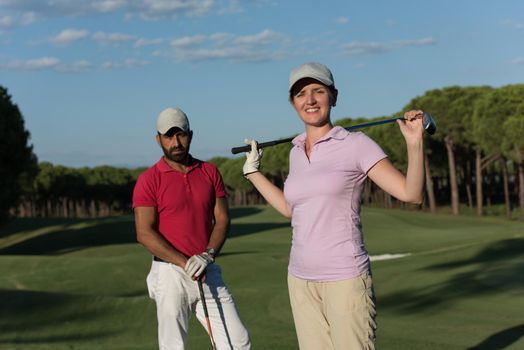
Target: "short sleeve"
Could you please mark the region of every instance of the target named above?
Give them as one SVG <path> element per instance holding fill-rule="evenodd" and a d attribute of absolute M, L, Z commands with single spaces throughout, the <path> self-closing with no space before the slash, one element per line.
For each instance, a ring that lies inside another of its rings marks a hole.
<path fill-rule="evenodd" d="M 357 159 L 357 165 L 363 173 L 367 174 L 370 169 L 377 163 L 381 160 L 388 157 L 382 149 L 377 143 L 368 136 L 360 132 L 356 134 L 357 149 L 364 150 Z"/>
<path fill-rule="evenodd" d="M 151 175 L 151 172 L 145 172 L 138 177 L 133 193 L 133 208 L 141 206 L 157 206 L 157 203 L 155 193 L 155 188 L 153 178 Z"/>
<path fill-rule="evenodd" d="M 221 175 L 219 171 L 216 166 L 210 163 L 204 163 L 204 168 L 206 173 L 207 173 L 211 180 L 213 184 L 216 198 L 222 198 L 227 196 L 224 183 Z"/>

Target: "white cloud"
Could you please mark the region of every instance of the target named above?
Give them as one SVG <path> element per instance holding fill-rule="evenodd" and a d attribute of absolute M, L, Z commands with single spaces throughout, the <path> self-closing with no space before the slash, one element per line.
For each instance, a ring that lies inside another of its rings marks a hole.
<path fill-rule="evenodd" d="M 51 70 L 59 72 L 82 72 L 87 71 L 93 69 L 93 65 L 86 60 L 81 60 L 68 64 L 63 62 L 59 59 L 54 57 L 41 57 L 41 58 L 22 60 L 14 60 L 3 65 L 0 65 L 0 69 L 28 71 Z"/>
<path fill-rule="evenodd" d="M 20 18 L 20 23 L 23 25 L 29 25 L 37 21 L 39 16 L 34 12 L 30 11 L 22 14 Z"/>
<path fill-rule="evenodd" d="M 406 40 L 399 40 L 392 42 L 397 46 L 401 47 L 414 46 L 420 46 L 433 45 L 437 44 L 437 43 L 436 39 L 429 37 L 427 38 L 418 39 Z"/>
<path fill-rule="evenodd" d="M 95 9 L 102 13 L 113 12 L 120 9 L 125 7 L 127 5 L 127 1 L 125 0 L 101 0 L 97 1 L 93 1 L 92 5 L 94 9 Z"/>
<path fill-rule="evenodd" d="M 80 60 L 68 65 L 63 66 L 61 70 L 63 71 L 70 72 L 81 72 L 88 71 L 94 68 L 93 67 L 93 66 L 89 61 L 85 60 Z"/>
<path fill-rule="evenodd" d="M 134 47 L 138 48 L 151 45 L 159 45 L 165 40 L 161 39 L 149 39 L 137 38 L 131 35 L 120 33 L 107 33 L 99 31 L 90 35 L 89 31 L 69 28 L 63 30 L 57 35 L 49 39 L 50 42 L 56 45 L 66 45 L 76 41 L 88 38 L 100 44 L 114 44 L 134 41 Z"/>
<path fill-rule="evenodd" d="M 423 46 L 436 45 L 437 43 L 436 39 L 430 37 L 426 38 L 419 39 L 401 40 L 396 40 L 390 43 L 376 42 L 358 42 L 356 41 L 341 45 L 341 48 L 344 54 L 349 55 L 364 55 L 381 54 L 389 52 L 396 49 L 404 47 L 419 46 Z"/>
<path fill-rule="evenodd" d="M 141 38 L 135 41 L 134 47 L 139 48 L 147 46 L 159 45 L 163 43 L 164 41 L 164 39 L 159 38 L 155 39 L 151 39 Z"/>
<path fill-rule="evenodd" d="M 53 69 L 59 66 L 61 62 L 60 60 L 54 57 L 42 57 L 40 58 L 24 60 L 16 60 L 9 62 L 1 67 L 1 68 L 16 70 L 36 70 Z"/>
<path fill-rule="evenodd" d="M 149 62 L 148 61 L 133 59 L 126 59 L 124 62 L 124 67 L 127 68 L 131 68 L 144 66 L 149 64 Z"/>
<path fill-rule="evenodd" d="M 387 52 L 391 51 L 391 46 L 387 44 L 378 42 L 359 42 L 355 41 L 347 44 L 342 45 L 342 49 L 345 54 L 350 55 L 378 54 Z"/>
<path fill-rule="evenodd" d="M 390 19 L 388 20 L 386 20 L 386 25 L 390 27 L 393 27 L 397 25 L 397 21 Z"/>
<path fill-rule="evenodd" d="M 32 70 L 34 69 L 36 70 L 49 68 L 58 66 L 61 62 L 59 59 L 52 57 L 42 57 L 42 58 L 26 60 L 23 64 L 28 69 Z"/>
<path fill-rule="evenodd" d="M 137 39 L 134 36 L 125 34 L 117 33 L 107 33 L 99 31 L 92 35 L 92 39 L 100 43 L 106 44 L 119 43 L 132 41 Z"/>
<path fill-rule="evenodd" d="M 349 19 L 346 17 L 339 17 L 336 19 L 336 23 L 344 25 L 345 24 L 349 23 Z"/>
<path fill-rule="evenodd" d="M 230 0 L 230 1 L 223 6 L 223 7 L 218 10 L 218 15 L 231 14 L 241 13 L 243 12 L 243 8 L 241 6 L 241 0 Z"/>
<path fill-rule="evenodd" d="M 278 41 L 282 36 L 275 32 L 267 29 L 263 31 L 254 35 L 242 36 L 237 37 L 234 41 L 235 44 L 241 45 L 252 46 L 270 44 L 273 42 Z"/>
<path fill-rule="evenodd" d="M 198 45 L 202 43 L 206 40 L 206 36 L 202 35 L 196 35 L 192 36 L 187 36 L 174 39 L 170 42 L 173 47 L 183 48 Z"/>
<path fill-rule="evenodd" d="M 239 62 L 260 62 L 273 60 L 278 57 L 267 51 L 261 50 L 250 50 L 245 48 L 235 47 L 228 47 L 226 48 L 206 48 L 186 51 L 178 55 L 178 58 L 185 61 L 223 60 L 227 60 Z"/>
<path fill-rule="evenodd" d="M 36 21 L 36 16 L 33 12 L 28 12 L 21 15 L 0 15 L 0 29 L 9 29 L 15 26 L 22 25 L 28 25 Z"/>
<path fill-rule="evenodd" d="M 12 17 L 5 15 L 4 16 L 0 16 L 0 29 L 6 29 L 12 26 L 13 22 L 13 21 Z"/>
<path fill-rule="evenodd" d="M 14 60 L 5 64 L 0 64 L 0 70 L 19 70 L 26 71 L 49 70 L 62 73 L 79 73 L 101 69 L 129 69 L 144 66 L 150 63 L 147 61 L 129 58 L 122 61 L 114 62 L 108 61 L 98 65 L 84 59 L 70 63 L 61 61 L 60 59 L 53 57 L 41 57 L 41 58 L 22 60 Z"/>
<path fill-rule="evenodd" d="M 87 30 L 80 30 L 69 28 L 70 29 L 65 29 L 60 32 L 59 34 L 49 40 L 54 44 L 57 45 L 66 45 L 71 43 L 72 42 L 80 40 L 85 38 L 88 37 L 89 33 Z"/>
<path fill-rule="evenodd" d="M 224 45 L 229 41 L 234 40 L 232 39 L 236 36 L 234 34 L 222 32 L 216 32 L 218 33 L 214 33 L 209 36 L 210 40 L 214 42 L 216 46 L 217 45 Z"/>
<path fill-rule="evenodd" d="M 512 28 L 517 29 L 523 29 L 524 27 L 524 23 L 513 20 L 508 20 L 510 19 L 503 21 L 503 24 Z"/>
<path fill-rule="evenodd" d="M 149 64 L 149 62 L 140 60 L 132 59 L 126 59 L 125 61 L 119 62 L 108 61 L 104 62 L 101 66 L 101 68 L 108 70 L 115 69 L 126 69 L 144 66 L 148 64 Z"/>
<path fill-rule="evenodd" d="M 524 65 L 524 58 L 515 58 L 517 59 L 513 59 L 511 62 L 512 64 L 523 65 Z"/>
<path fill-rule="evenodd" d="M 252 35 L 239 36 L 229 33 L 216 33 L 209 35 L 198 35 L 176 38 L 171 41 L 172 52 L 155 51 L 154 56 L 172 57 L 178 61 L 230 60 L 231 61 L 254 62 L 267 61 L 281 59 L 284 55 L 282 49 L 288 41 L 286 37 L 279 33 L 267 29 Z"/>
<path fill-rule="evenodd" d="M 215 5 L 215 0 L 103 0 L 87 0 L 83 1 L 75 0 L 54 0 L 50 1 L 36 0 L 0 0 L 0 9 L 14 13 L 19 15 L 32 14 L 33 18 L 47 18 L 63 16 L 70 17 L 88 16 L 98 14 L 121 12 L 133 17 L 138 17 L 151 20 L 166 18 L 173 18 L 179 16 L 199 16 L 209 13 Z M 226 2 L 236 3 L 236 0 L 227 0 Z"/>
<path fill-rule="evenodd" d="M 132 11 L 144 19 L 153 20 L 165 18 L 172 18 L 183 15 L 192 16 L 201 16 L 209 12 L 212 8 L 214 4 L 214 0 L 143 0 L 138 3 Z"/>

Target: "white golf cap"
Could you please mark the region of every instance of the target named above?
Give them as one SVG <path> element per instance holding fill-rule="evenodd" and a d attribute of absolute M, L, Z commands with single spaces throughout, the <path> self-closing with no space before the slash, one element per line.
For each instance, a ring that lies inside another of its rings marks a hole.
<path fill-rule="evenodd" d="M 189 121 L 185 113 L 179 108 L 171 108 L 171 107 L 163 110 L 159 115 L 157 121 L 157 129 L 160 134 L 164 134 L 174 127 L 177 127 L 186 132 L 190 131 Z"/>
<path fill-rule="evenodd" d="M 316 80 L 329 87 L 334 87 L 334 81 L 333 76 L 330 70 L 324 65 L 320 63 L 314 62 L 310 62 L 301 65 L 293 69 L 290 74 L 289 81 L 289 91 L 290 93 L 295 83 L 302 79 L 307 78 L 311 78 Z"/>

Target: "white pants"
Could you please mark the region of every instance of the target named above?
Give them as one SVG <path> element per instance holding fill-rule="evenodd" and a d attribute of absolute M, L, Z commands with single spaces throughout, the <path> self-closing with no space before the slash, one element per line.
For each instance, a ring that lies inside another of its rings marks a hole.
<path fill-rule="evenodd" d="M 159 350 L 184 350 L 186 342 L 190 316 L 194 313 L 207 332 L 207 327 L 197 282 L 188 277 L 182 268 L 170 263 L 153 261 L 150 272 L 147 277 L 147 284 L 150 297 L 155 300 L 157 308 Z M 247 331 L 241 321 L 234 303 L 232 296 L 222 280 L 220 266 L 213 264 L 208 266 L 206 274 L 208 279 L 202 284 L 213 336 L 217 350 L 237 350 L 250 349 L 250 342 Z"/>

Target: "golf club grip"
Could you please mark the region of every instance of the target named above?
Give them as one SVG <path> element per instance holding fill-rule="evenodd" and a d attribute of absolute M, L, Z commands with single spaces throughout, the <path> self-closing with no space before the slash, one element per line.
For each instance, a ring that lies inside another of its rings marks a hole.
<path fill-rule="evenodd" d="M 288 139 L 283 139 L 270 141 L 261 143 L 258 143 L 258 148 L 261 149 L 263 148 L 272 146 L 283 143 L 289 142 L 294 138 L 286 138 Z M 237 154 L 243 152 L 249 152 L 251 149 L 251 145 L 247 145 L 245 146 L 233 147 L 231 150 L 232 154 Z"/>

